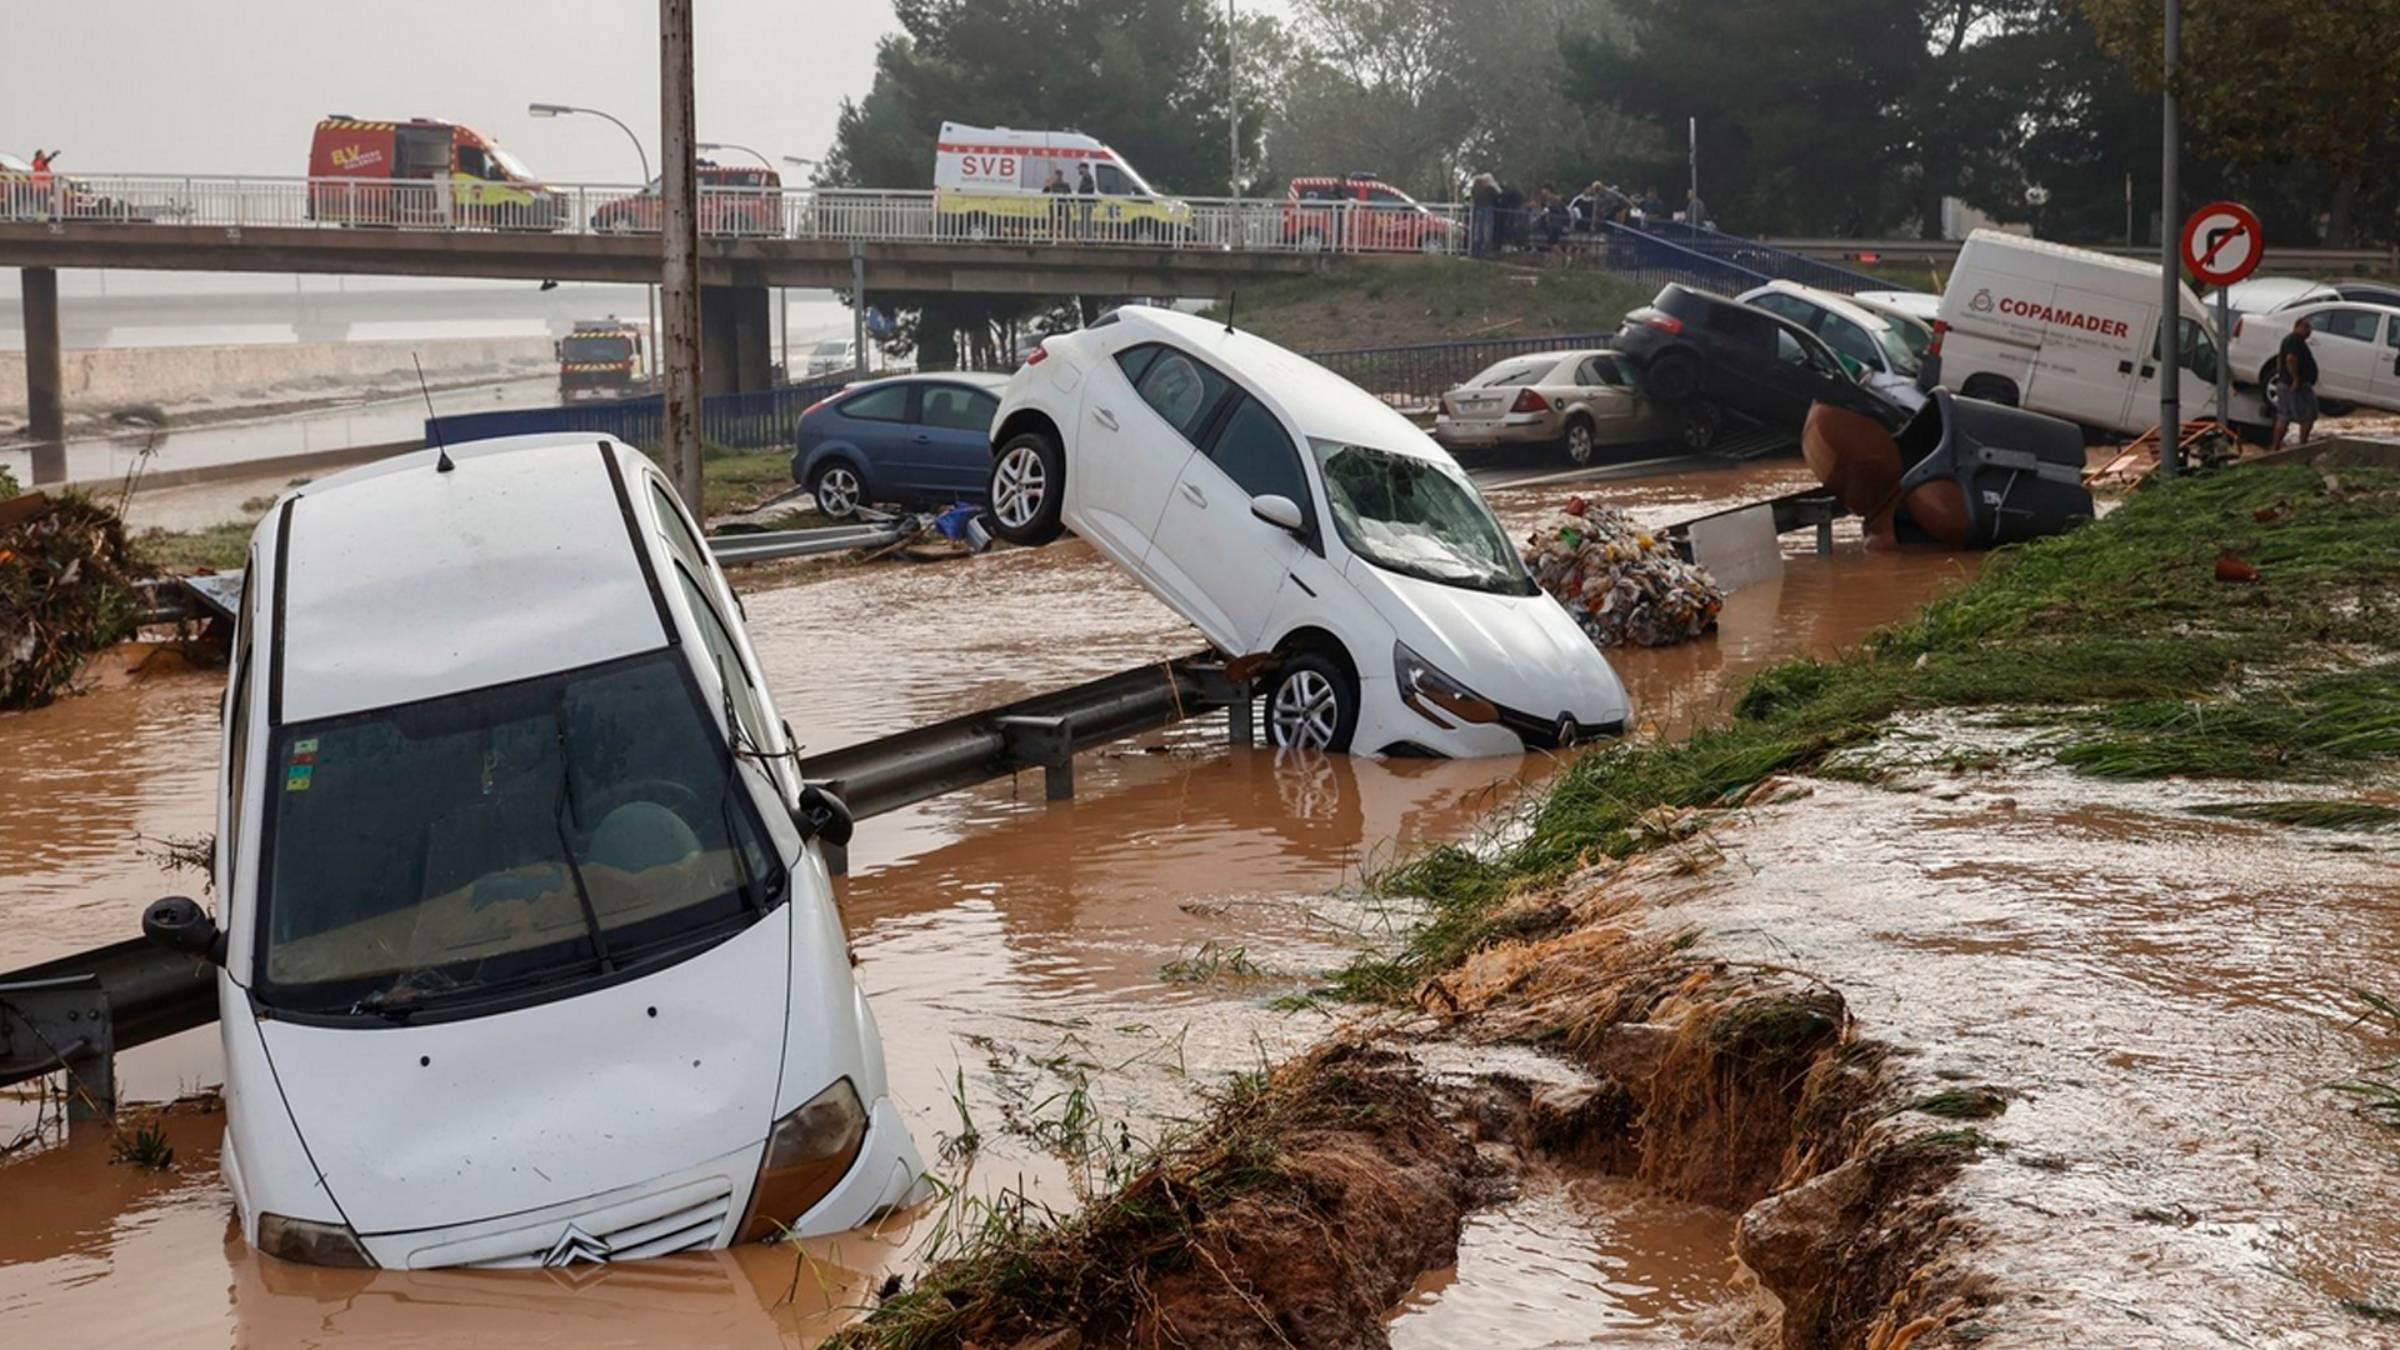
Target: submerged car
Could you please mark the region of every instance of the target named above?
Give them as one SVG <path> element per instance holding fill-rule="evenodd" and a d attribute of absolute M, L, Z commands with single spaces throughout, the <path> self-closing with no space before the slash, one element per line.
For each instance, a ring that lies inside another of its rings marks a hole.
<path fill-rule="evenodd" d="M 792 480 L 808 487 L 824 514 L 843 520 L 876 503 L 931 509 L 983 500 L 991 460 L 989 434 L 1006 376 L 963 372 L 895 377 L 851 386 L 805 410 L 795 431 Z"/>
<path fill-rule="evenodd" d="M 156 901 L 143 921 L 150 938 L 216 963 L 228 1124 L 221 1165 L 247 1242 L 285 1260 L 352 1267 L 547 1266 L 633 1258 L 853 1227 L 918 1193 L 922 1161 L 888 1093 L 879 1033 L 852 972 L 821 849 L 847 840 L 850 817 L 837 799 L 805 783 L 726 581 L 666 481 L 639 450 L 605 437 L 549 434 L 409 453 L 286 494 L 253 535 L 225 706 L 213 920 L 187 899 Z"/>
<path fill-rule="evenodd" d="M 1655 440 L 1665 432 L 1652 403 L 1635 388 L 1612 351 L 1576 350 L 1525 354 L 1500 360 L 1440 397 L 1433 438 L 1447 450 L 1477 449 L 1508 445 L 1556 446 L 1576 465 L 1589 463 L 1599 448 Z"/>
<path fill-rule="evenodd" d="M 1770 427 L 1798 432 L 1813 405 L 1823 403 L 1868 416 L 1896 431 L 1908 421 L 1909 411 L 1862 383 L 1865 368 L 1846 364 L 1825 341 L 1800 323 L 1734 299 L 1679 284 L 1668 284 L 1651 303 L 1628 313 L 1612 345 L 1633 368 L 1639 386 L 1655 400 L 1684 407 L 1686 418 L 1714 420 L 1718 406 Z"/>
<path fill-rule="evenodd" d="M 1623 729 L 1627 698 L 1609 663 L 1563 609 L 1536 585 L 1502 529 L 1455 460 L 1394 409 L 1330 371 L 1252 334 L 1170 310 L 1127 305 L 1081 332 L 1049 338 L 1007 385 L 995 430 L 990 492 L 996 532 L 1014 544 L 1043 545 L 1070 528 L 1193 622 L 1216 648 L 1252 671 L 1266 698 L 1268 739 L 1277 746 L 1396 755 L 1481 756 L 1547 749 Z"/>

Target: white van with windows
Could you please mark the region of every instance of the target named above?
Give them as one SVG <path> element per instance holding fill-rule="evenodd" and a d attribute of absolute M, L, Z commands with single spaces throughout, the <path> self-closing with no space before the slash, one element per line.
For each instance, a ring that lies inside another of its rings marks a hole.
<path fill-rule="evenodd" d="M 976 239 L 1003 237 L 1089 242 L 1126 242 L 1184 237 L 1191 230 L 1192 210 L 1188 203 L 1162 195 L 1120 154 L 1096 138 L 1076 132 L 975 127 L 946 121 L 940 129 L 934 171 L 936 228 L 946 237 Z M 1069 190 L 1063 194 L 1043 191 L 1054 169 Z M 1089 193 L 1077 191 L 1082 170 L 1089 168 L 1094 186 Z"/>
<path fill-rule="evenodd" d="M 1960 394 L 2051 414 L 2107 433 L 2135 435 L 2156 424 L 2159 399 L 2160 274 L 2156 264 L 1980 228 L 1963 245 L 1940 304 L 1936 335 L 1940 384 Z M 2181 370 L 2181 403 L 2187 418 L 2214 415 L 2219 346 L 2205 308 L 2188 287 L 2178 286 L 2181 312 L 2174 318 L 2174 357 Z"/>
<path fill-rule="evenodd" d="M 215 963 L 226 1073 L 223 1169 L 245 1240 L 283 1260 L 354 1267 L 553 1266 L 627 1259 L 854 1227 L 920 1193 L 922 1161 L 889 1094 L 877 1025 L 854 979 L 821 848 L 847 841 L 848 811 L 799 776 L 793 738 L 767 691 L 734 594 L 669 485 L 640 451 L 604 436 L 549 434 L 392 457 L 287 493 L 253 535 L 225 702 L 212 918 L 187 898 L 156 901 L 142 921 L 150 939 Z"/>

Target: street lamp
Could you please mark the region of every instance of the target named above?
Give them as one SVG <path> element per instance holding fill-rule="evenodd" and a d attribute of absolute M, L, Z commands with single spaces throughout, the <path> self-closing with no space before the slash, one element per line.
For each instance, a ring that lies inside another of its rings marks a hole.
<path fill-rule="evenodd" d="M 615 125 L 626 134 L 634 146 L 641 169 L 640 182 L 646 187 L 652 180 L 646 153 L 639 138 L 629 126 L 614 116 L 599 109 L 545 102 L 528 103 L 528 116 L 544 119 L 576 114 L 596 116 Z M 659 329 L 655 286 L 646 284 L 644 289 L 649 315 L 649 332 L 651 347 L 649 364 L 654 376 L 657 368 Z"/>
<path fill-rule="evenodd" d="M 710 153 L 729 150 L 742 152 L 758 159 L 766 167 L 772 171 L 774 162 L 762 153 L 749 147 L 733 143 L 717 142 L 703 142 L 696 145 L 697 150 L 704 153 Z"/>

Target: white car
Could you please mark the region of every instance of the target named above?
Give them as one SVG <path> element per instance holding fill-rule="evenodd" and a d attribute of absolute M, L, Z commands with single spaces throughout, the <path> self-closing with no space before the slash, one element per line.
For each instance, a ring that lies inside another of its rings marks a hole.
<path fill-rule="evenodd" d="M 253 535 L 225 708 L 214 881 L 220 919 L 177 897 L 155 902 L 143 922 L 152 939 L 215 961 L 226 1070 L 223 1169 L 246 1241 L 289 1261 L 359 1267 L 566 1266 L 847 1229 L 917 1195 L 923 1164 L 888 1093 L 878 1029 L 853 977 L 820 846 L 847 839 L 848 812 L 802 781 L 730 589 L 667 483 L 638 449 L 588 434 L 521 437 L 403 455 L 286 494 Z"/>
<path fill-rule="evenodd" d="M 1863 371 L 1862 382 L 1911 414 L 1923 406 L 1926 396 L 1918 386 L 1922 355 L 1930 338 L 1929 328 L 1918 342 L 1904 325 L 1914 326 L 1914 320 L 1886 315 L 1844 296 L 1779 279 L 1738 295 L 1737 300 L 1789 319 L 1816 334 L 1839 356 Z"/>
<path fill-rule="evenodd" d="M 1483 756 L 1547 748 L 1623 729 L 1627 696 L 1608 662 L 1559 605 L 1533 583 L 1509 539 L 1455 461 L 1397 411 L 1331 372 L 1258 337 L 1169 310 L 1128 305 L 1080 333 L 1048 339 L 1007 386 L 994 427 L 991 499 L 998 533 L 1015 544 L 1044 544 L 1069 527 L 1192 621 L 1227 657 L 1255 664 L 1267 701 L 1267 734 L 1274 745 L 1391 755 Z"/>
<path fill-rule="evenodd" d="M 2317 392 L 2328 413 L 2338 413 L 2356 405 L 2400 412 L 2400 307 L 2327 299 L 2289 305 L 2267 313 L 2238 313 L 2229 350 L 2235 379 L 2268 391 L 2280 384 L 2279 347 L 2298 321 L 2306 318 L 2314 329 L 2309 344 L 2318 366 Z"/>
<path fill-rule="evenodd" d="M 811 377 L 846 373 L 859 369 L 855 339 L 844 337 L 821 340 L 811 348 L 806 358 L 804 374 Z"/>
<path fill-rule="evenodd" d="M 1941 298 L 1938 293 L 1902 290 L 1858 291 L 1849 297 L 1853 301 L 1870 306 L 1881 312 L 1905 316 L 1929 327 L 1938 318 Z"/>

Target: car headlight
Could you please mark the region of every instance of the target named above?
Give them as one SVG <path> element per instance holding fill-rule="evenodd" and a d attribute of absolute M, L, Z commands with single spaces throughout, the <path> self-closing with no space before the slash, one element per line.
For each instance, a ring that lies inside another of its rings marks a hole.
<path fill-rule="evenodd" d="M 257 1247 L 263 1253 L 287 1261 L 315 1266 L 372 1269 L 378 1266 L 347 1224 L 303 1220 L 265 1212 L 259 1217 Z"/>
<path fill-rule="evenodd" d="M 742 1241 L 765 1241 L 784 1231 L 826 1196 L 849 1171 L 863 1146 L 868 1116 L 854 1087 L 845 1076 L 776 1123 L 768 1139 L 740 1237 Z"/>
<path fill-rule="evenodd" d="M 1463 722 L 1485 724 L 1499 721 L 1499 710 L 1493 703 L 1476 694 L 1426 661 L 1402 643 L 1396 643 L 1394 650 L 1395 676 L 1403 702 L 1438 726 L 1449 726 L 1433 709 L 1438 708 Z"/>

